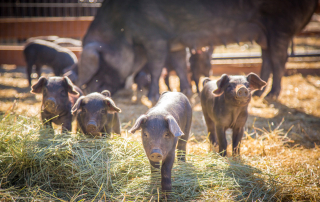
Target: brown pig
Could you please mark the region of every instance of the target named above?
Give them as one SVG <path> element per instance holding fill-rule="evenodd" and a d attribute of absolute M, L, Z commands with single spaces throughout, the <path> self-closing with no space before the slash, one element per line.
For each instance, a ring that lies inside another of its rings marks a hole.
<path fill-rule="evenodd" d="M 160 167 L 160 161 L 162 161 L 161 170 L 161 179 L 162 191 L 169 191 L 172 189 L 171 180 L 171 172 L 175 157 L 175 152 L 176 146 L 181 152 L 178 153 L 178 160 L 185 161 L 185 154 L 187 141 L 189 136 L 192 118 L 192 109 L 188 99 L 183 93 L 177 92 L 166 92 L 161 95 L 159 100 L 156 105 L 138 118 L 134 125 L 128 132 L 133 133 L 142 127 L 141 135 L 144 148 L 151 165 L 151 171 L 153 172 L 153 167 L 158 168 Z"/>
<path fill-rule="evenodd" d="M 230 127 L 233 131 L 232 141 L 233 155 L 240 155 L 240 143 L 244 132 L 244 128 L 248 115 L 248 105 L 251 99 L 251 95 L 254 91 L 262 89 L 266 84 L 259 76 L 253 73 L 251 73 L 246 76 L 229 76 L 224 73 L 218 81 L 212 81 L 208 78 L 204 79 L 203 84 L 203 89 L 201 92 L 201 104 L 203 113 L 207 127 L 210 141 L 212 145 L 219 144 L 219 151 L 222 156 L 226 156 L 227 143 L 225 131 Z"/>
<path fill-rule="evenodd" d="M 71 110 L 72 114 L 77 114 L 77 120 L 80 127 L 83 133 L 88 135 L 90 134 L 94 136 L 99 136 L 103 135 L 107 133 L 109 134 L 112 132 L 120 134 L 121 130 L 120 120 L 119 119 L 118 114 L 122 110 L 116 106 L 114 102 L 111 98 L 111 93 L 107 90 L 100 93 L 95 92 L 90 94 L 86 96 L 81 96 Z"/>
<path fill-rule="evenodd" d="M 31 87 L 31 93 L 38 94 L 42 93 L 43 96 L 41 108 L 41 118 L 43 123 L 47 126 L 52 127 L 52 122 L 58 125 L 62 125 L 62 130 L 71 131 L 71 125 L 73 117 L 72 118 L 71 109 L 72 107 L 79 97 L 83 94 L 81 90 L 76 86 L 72 83 L 68 77 L 50 77 L 48 78 L 44 77 L 40 77 L 38 81 Z"/>

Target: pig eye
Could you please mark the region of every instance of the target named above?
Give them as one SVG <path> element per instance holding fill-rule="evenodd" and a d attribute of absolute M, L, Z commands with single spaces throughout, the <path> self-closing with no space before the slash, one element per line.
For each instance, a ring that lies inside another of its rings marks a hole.
<path fill-rule="evenodd" d="M 99 112 L 102 114 L 106 114 L 106 110 L 104 109 L 103 109 Z"/>
<path fill-rule="evenodd" d="M 46 95 L 47 93 L 47 89 L 45 87 L 43 90 L 43 95 Z"/>
<path fill-rule="evenodd" d="M 170 137 L 170 134 L 169 133 L 165 133 L 165 137 L 168 138 Z"/>
<path fill-rule="evenodd" d="M 60 92 L 61 96 L 66 97 L 67 95 L 66 91 L 64 90 L 63 90 Z"/>
<path fill-rule="evenodd" d="M 145 133 L 143 133 L 143 137 L 147 137 L 147 134 Z"/>

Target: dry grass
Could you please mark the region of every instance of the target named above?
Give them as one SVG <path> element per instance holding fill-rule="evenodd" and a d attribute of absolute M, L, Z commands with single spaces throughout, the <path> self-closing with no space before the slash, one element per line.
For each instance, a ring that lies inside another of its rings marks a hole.
<path fill-rule="evenodd" d="M 29 94 L 26 80 L 22 69 L 9 68 L 1 71 L 0 82 L 0 199 L 29 201 L 40 200 L 64 200 L 73 201 L 98 199 L 115 201 L 126 200 L 148 200 L 157 201 L 160 184 L 150 184 L 150 167 L 140 142 L 140 134 L 133 135 L 127 134 L 127 130 L 141 113 L 149 108 L 139 102 L 134 102 L 127 96 L 132 93 L 124 91 L 114 96 L 115 101 L 123 111 L 120 115 L 123 130 L 120 138 L 115 135 L 115 139 L 89 139 L 80 134 L 62 134 L 50 135 L 47 131 L 42 129 L 39 120 L 39 113 L 41 97 Z M 206 135 L 206 128 L 203 120 L 199 99 L 196 95 L 192 98 L 193 112 L 192 135 L 188 143 L 187 163 L 175 163 L 173 170 L 173 194 L 170 199 L 179 201 L 194 200 L 247 201 L 320 201 L 320 183 L 319 170 L 320 162 L 320 149 L 316 146 L 320 144 L 320 104 L 320 77 L 295 75 L 283 78 L 283 89 L 278 101 L 268 101 L 254 98 L 249 107 L 250 115 L 246 125 L 246 136 L 243 140 L 241 148 L 241 159 L 223 158 L 209 151 L 209 145 Z M 179 90 L 177 77 L 170 78 L 173 89 Z M 161 79 L 160 90 L 165 92 L 166 88 Z"/>

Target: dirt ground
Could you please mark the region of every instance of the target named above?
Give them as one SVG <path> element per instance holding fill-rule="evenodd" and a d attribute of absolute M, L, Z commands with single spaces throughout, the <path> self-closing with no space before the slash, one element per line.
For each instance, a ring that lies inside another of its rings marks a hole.
<path fill-rule="evenodd" d="M 271 131 L 279 126 L 294 142 L 307 148 L 311 148 L 320 144 L 320 76 L 310 76 L 292 75 L 294 76 L 284 77 L 282 81 L 282 90 L 278 101 L 264 99 L 256 97 L 253 98 L 249 106 L 249 117 L 246 126 L 246 135 L 250 135 L 254 137 L 256 133 L 260 134 L 264 130 Z M 14 112 L 30 116 L 39 116 L 40 112 L 41 96 L 29 93 L 30 89 L 28 86 L 24 67 L 18 67 L 7 65 L 3 65 L 0 69 L 0 113 L 2 114 L 12 108 L 14 102 L 16 102 Z M 148 110 L 149 104 L 145 96 L 147 92 L 136 92 L 134 84 L 131 90 L 122 90 L 113 96 L 115 102 L 122 110 L 120 117 L 122 123 L 123 135 L 131 135 L 126 132 L 139 116 Z M 203 119 L 200 102 L 198 95 L 194 94 L 191 100 L 193 107 L 193 112 L 192 135 L 190 139 L 189 144 L 193 145 L 201 142 L 207 145 L 206 131 L 206 127 Z M 175 91 L 179 89 L 179 80 L 177 76 L 170 76 L 170 85 Z M 166 91 L 167 89 L 164 83 L 163 78 L 160 81 L 160 91 Z M 43 68 L 42 75 L 53 75 L 50 69 Z M 131 137 L 140 139 L 140 135 L 137 134 Z M 195 86 L 193 82 L 193 90 L 195 93 Z M 212 77 L 213 80 L 219 77 Z M 37 80 L 33 78 L 33 83 Z M 35 73 L 31 76 L 36 77 Z M 228 134 L 230 139 L 230 131 Z"/>

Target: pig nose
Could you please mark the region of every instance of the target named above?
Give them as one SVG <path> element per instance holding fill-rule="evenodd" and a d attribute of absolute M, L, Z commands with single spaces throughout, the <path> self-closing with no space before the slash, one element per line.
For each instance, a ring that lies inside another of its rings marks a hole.
<path fill-rule="evenodd" d="M 244 87 L 240 87 L 237 92 L 237 97 L 240 98 L 246 98 L 247 97 L 249 93 L 246 87 L 242 86 Z"/>
<path fill-rule="evenodd" d="M 160 149 L 154 149 L 151 151 L 150 160 L 154 162 L 158 162 L 162 160 L 163 156 L 162 157 L 162 153 Z"/>
<path fill-rule="evenodd" d="M 56 101 L 53 97 L 49 97 L 45 102 L 45 107 L 49 109 L 54 109 L 56 106 Z"/>
<path fill-rule="evenodd" d="M 88 132 L 95 132 L 97 129 L 97 123 L 94 121 L 89 121 L 88 125 L 87 123 L 87 128 Z"/>

